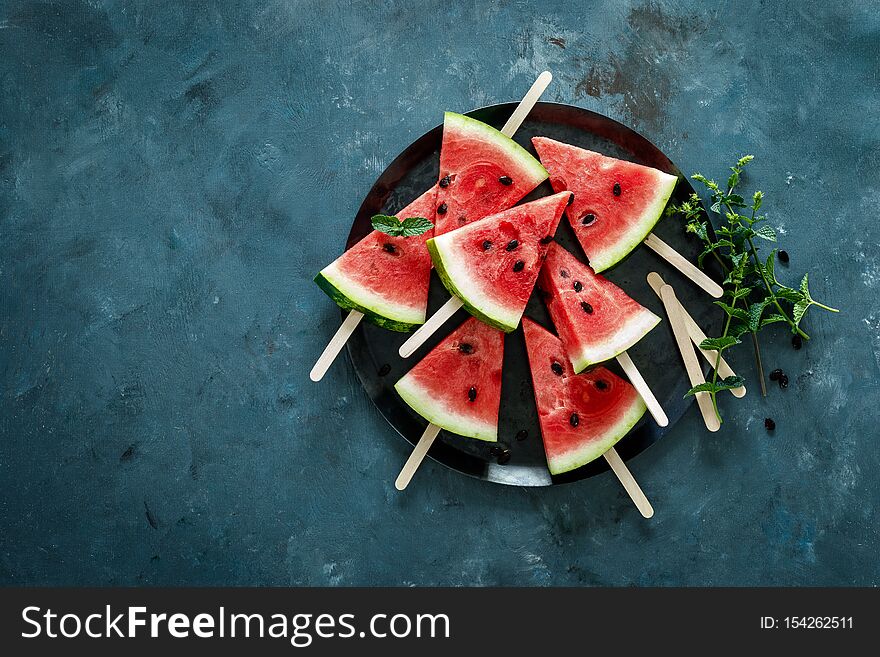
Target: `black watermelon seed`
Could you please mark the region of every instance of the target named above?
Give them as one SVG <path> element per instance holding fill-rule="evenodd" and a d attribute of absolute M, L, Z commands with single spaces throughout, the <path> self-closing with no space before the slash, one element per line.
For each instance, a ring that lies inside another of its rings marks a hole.
<path fill-rule="evenodd" d="M 489 240 L 484 240 L 482 244 L 482 247 L 484 251 L 488 250 L 492 247 L 492 242 Z"/>
<path fill-rule="evenodd" d="M 390 243 L 386 243 L 384 244 L 383 245 L 383 249 L 387 252 L 391 254 L 393 254 L 397 251 L 394 245 Z"/>
<path fill-rule="evenodd" d="M 524 261 L 520 260 L 519 260 L 514 263 L 513 267 L 513 271 L 515 272 L 519 272 L 523 270 L 525 266 L 525 265 Z"/>
<path fill-rule="evenodd" d="M 560 269 L 560 276 L 563 278 L 568 278 L 569 276 L 569 274 L 567 270 L 562 269 L 561 271 Z"/>
<path fill-rule="evenodd" d="M 507 186 L 511 185 L 513 183 L 513 179 L 506 175 L 499 178 L 499 182 L 503 185 Z"/>
<path fill-rule="evenodd" d="M 561 376 L 563 373 L 563 368 L 561 364 L 557 362 L 553 362 L 551 365 L 551 369 L 556 375 Z"/>
<path fill-rule="evenodd" d="M 764 423 L 765 428 L 769 431 L 774 431 L 776 426 L 775 421 L 771 418 L 765 418 Z"/>
<path fill-rule="evenodd" d="M 781 377 L 783 375 L 783 371 L 780 369 L 775 369 L 769 373 L 769 380 L 774 381 L 778 381 Z"/>
<path fill-rule="evenodd" d="M 573 202 L 575 197 L 574 193 L 571 193 L 569 197 L 567 202 L 567 206 L 571 206 Z"/>
<path fill-rule="evenodd" d="M 523 441 L 527 439 L 529 434 L 527 430 L 523 429 L 516 433 L 515 438 L 518 441 Z"/>
<path fill-rule="evenodd" d="M 498 456 L 504 451 L 502 447 L 498 444 L 491 445 L 489 451 L 491 455 L 496 457 Z"/>
<path fill-rule="evenodd" d="M 777 254 L 779 261 L 785 264 L 789 263 L 790 257 L 789 259 L 789 254 L 784 250 L 780 250 Z"/>
<path fill-rule="evenodd" d="M 392 369 L 390 364 L 387 363 L 382 365 L 378 371 L 378 376 L 383 377 L 387 375 L 391 372 L 391 368 Z"/>
<path fill-rule="evenodd" d="M 592 314 L 593 312 L 593 307 L 587 302 L 582 302 L 581 305 L 582 309 L 588 314 Z"/>
<path fill-rule="evenodd" d="M 613 193 L 616 197 L 621 195 L 621 188 L 620 184 L 616 182 L 613 187 Z"/>
<path fill-rule="evenodd" d="M 571 426 L 576 428 L 579 424 L 579 417 L 577 413 L 572 413 L 570 416 L 569 421 Z"/>
<path fill-rule="evenodd" d="M 461 343 L 459 346 L 459 351 L 465 354 L 469 354 L 473 353 L 474 349 L 472 345 L 468 343 Z"/>
<path fill-rule="evenodd" d="M 469 390 L 468 393 L 468 397 L 469 401 L 474 402 L 477 396 L 477 392 L 476 387 L 472 386 Z"/>
<path fill-rule="evenodd" d="M 803 342 L 802 338 L 799 334 L 795 334 L 792 339 L 792 345 L 794 349 L 798 350 L 802 348 Z"/>
<path fill-rule="evenodd" d="M 448 187 L 451 182 L 451 179 L 449 175 L 448 175 L 444 177 L 439 181 L 439 187 L 444 188 Z"/>
<path fill-rule="evenodd" d="M 779 386 L 782 390 L 783 389 L 787 388 L 789 384 L 789 378 L 786 374 L 782 374 L 779 380 Z"/>
<path fill-rule="evenodd" d="M 511 458 L 511 453 L 509 449 L 503 449 L 497 458 L 497 463 L 500 465 L 504 465 L 510 462 Z"/>
<path fill-rule="evenodd" d="M 609 384 L 604 380 L 602 379 L 598 379 L 595 384 L 597 389 L 601 391 L 609 388 Z"/>
<path fill-rule="evenodd" d="M 573 284 L 573 289 L 578 293 L 582 291 L 583 287 L 582 283 L 579 281 L 575 281 Z"/>
<path fill-rule="evenodd" d="M 582 225 L 588 225 L 592 224 L 595 220 L 596 219 L 595 214 L 591 213 L 586 213 L 588 214 L 585 214 L 581 221 Z"/>
<path fill-rule="evenodd" d="M 517 248 L 519 244 L 518 240 L 514 239 L 507 244 L 506 249 L 509 252 Z"/>
<path fill-rule="evenodd" d="M 553 240 L 553 236 L 552 235 L 548 235 L 546 236 L 540 240 L 540 244 L 545 245 L 549 244 Z"/>
<path fill-rule="evenodd" d="M 446 213 L 448 209 L 448 205 L 444 202 L 439 205 L 437 209 L 437 213 L 442 215 Z"/>

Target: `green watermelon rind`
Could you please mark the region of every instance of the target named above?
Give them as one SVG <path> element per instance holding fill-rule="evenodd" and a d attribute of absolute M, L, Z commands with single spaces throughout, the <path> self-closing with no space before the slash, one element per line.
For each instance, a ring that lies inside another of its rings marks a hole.
<path fill-rule="evenodd" d="M 418 414 L 429 422 L 458 435 L 488 442 L 497 442 L 497 426 L 489 426 L 458 415 L 447 408 L 426 390 L 419 387 L 411 377 L 404 376 L 394 386 L 401 398 Z"/>
<path fill-rule="evenodd" d="M 348 310 L 356 310 L 364 314 L 365 318 L 372 323 L 389 330 L 399 332 L 410 332 L 425 322 L 424 312 L 418 317 L 416 313 L 404 314 L 399 307 L 385 306 L 375 300 L 367 299 L 362 289 L 355 281 L 348 279 L 333 270 L 330 265 L 315 276 L 314 281 L 339 307 Z"/>
<path fill-rule="evenodd" d="M 426 241 L 426 245 L 430 254 L 436 270 L 444 287 L 453 295 L 459 298 L 468 312 L 481 321 L 506 333 L 514 331 L 517 327 L 521 318 L 521 313 L 517 313 L 516 318 L 512 315 L 506 319 L 493 314 L 488 314 L 485 309 L 478 306 L 471 300 L 471 296 L 455 283 L 454 278 L 459 278 L 451 272 L 455 270 L 450 266 L 449 257 L 444 258 L 441 248 L 436 244 L 436 239 L 442 239 L 443 235 L 439 238 L 431 238 Z M 448 233 L 449 236 L 455 233 Z"/>
<path fill-rule="evenodd" d="M 570 358 L 573 369 L 578 374 L 591 366 L 613 359 L 637 343 L 661 322 L 661 318 L 646 308 L 642 308 L 639 312 L 629 317 L 624 325 L 619 328 L 614 339 L 597 344 L 590 354 L 585 354 L 586 349 L 582 350 L 580 354 L 570 354 Z"/>
<path fill-rule="evenodd" d="M 541 162 L 519 144 L 496 129 L 482 122 L 467 116 L 453 112 L 444 112 L 444 126 L 450 126 L 458 133 L 472 133 L 476 139 L 490 142 L 504 152 L 522 168 L 526 174 L 532 176 L 531 181 L 535 187 L 550 176 Z"/>
<path fill-rule="evenodd" d="M 595 254 L 589 258 L 589 264 L 596 274 L 607 270 L 616 265 L 630 254 L 651 233 L 661 217 L 678 181 L 678 177 L 662 172 L 658 172 L 662 178 L 657 182 L 658 194 L 652 204 L 645 209 L 640 217 L 634 222 L 623 240 L 618 243 L 614 249 L 609 249 L 599 254 Z"/>
<path fill-rule="evenodd" d="M 583 448 L 575 449 L 553 458 L 547 457 L 548 467 L 552 475 L 559 475 L 579 468 L 595 460 L 610 449 L 630 432 L 646 412 L 646 404 L 640 396 L 636 396 L 635 400 L 620 420 L 609 427 L 601 438 L 589 441 Z"/>

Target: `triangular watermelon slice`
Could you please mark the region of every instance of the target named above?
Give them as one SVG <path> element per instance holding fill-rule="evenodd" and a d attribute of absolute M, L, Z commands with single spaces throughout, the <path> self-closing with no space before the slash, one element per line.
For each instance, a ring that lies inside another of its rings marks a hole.
<path fill-rule="evenodd" d="M 660 318 L 628 296 L 625 292 L 602 276 L 597 274 L 557 243 L 551 243 L 538 283 L 543 293 L 549 312 L 575 372 L 579 373 L 590 366 L 613 358 L 635 344 L 660 322 Z"/>
<path fill-rule="evenodd" d="M 611 267 L 620 261 L 645 239 L 660 218 L 677 182 L 676 177 L 653 168 L 613 158 L 543 137 L 536 137 L 531 140 L 549 174 L 554 191 L 568 190 L 576 194 L 573 203 L 566 213 L 577 237 L 589 259 L 590 266 L 598 273 Z"/>
<path fill-rule="evenodd" d="M 443 134 L 440 156 L 439 189 L 436 212 L 426 216 L 435 223 L 435 235 L 441 235 L 478 219 L 511 207 L 546 179 L 548 175 L 542 164 L 517 143 L 489 125 L 457 113 L 445 112 Z"/>
<path fill-rule="evenodd" d="M 436 269 L 445 287 L 463 301 L 465 307 L 471 314 L 492 326 L 507 332 L 513 331 L 518 325 L 534 286 L 551 241 L 570 196 L 568 191 L 536 200 L 484 218 L 452 232 L 427 240 L 427 246 Z"/>
<path fill-rule="evenodd" d="M 341 308 L 359 310 L 372 322 L 390 330 L 406 332 L 425 321 L 431 265 L 431 258 L 423 243 L 432 236 L 432 230 L 414 237 L 393 237 L 375 229 L 320 272 L 314 280 Z M 430 219 L 433 215 L 438 187 L 436 185 L 396 214 L 398 218 L 423 217 Z"/>
<path fill-rule="evenodd" d="M 554 475 L 564 473 L 582 466 L 601 456 L 626 435 L 645 413 L 646 405 L 633 386 L 604 367 L 598 367 L 581 374 L 575 374 L 568 361 L 561 341 L 551 333 L 528 318 L 523 318 L 523 326 L 540 425 L 549 471 Z"/>
<path fill-rule="evenodd" d="M 470 317 L 430 352 L 411 370 L 395 384 L 395 388 L 405 402 L 426 420 L 456 434 L 487 441 L 496 441 L 501 391 L 501 376 L 504 352 L 504 334 Z"/>

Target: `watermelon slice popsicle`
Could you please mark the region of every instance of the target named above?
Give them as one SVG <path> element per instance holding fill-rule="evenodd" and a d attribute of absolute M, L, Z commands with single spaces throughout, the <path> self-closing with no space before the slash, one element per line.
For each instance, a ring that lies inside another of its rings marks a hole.
<path fill-rule="evenodd" d="M 580 374 L 574 372 L 560 339 L 527 317 L 522 322 L 542 437 L 549 470 L 554 475 L 572 471 L 603 455 L 643 516 L 647 518 L 653 517 L 653 509 L 637 482 L 616 451 L 614 445 L 626 435 L 645 413 L 646 404 L 632 385 L 601 366 Z"/>
<path fill-rule="evenodd" d="M 574 201 L 566 213 L 574 231 L 585 252 L 594 271 L 599 273 L 615 265 L 642 242 L 714 298 L 721 298 L 723 291 L 721 287 L 671 247 L 651 232 L 660 218 L 677 182 L 676 177 L 653 168 L 613 158 L 544 137 L 534 137 L 532 142 L 549 174 L 554 191 L 570 190 L 575 194 Z"/>
<path fill-rule="evenodd" d="M 522 123 L 552 79 L 552 75 L 546 71 L 540 75 L 511 115 L 501 132 L 483 123 L 458 114 L 445 113 L 441 165 L 445 164 L 439 183 L 397 214 L 400 220 L 416 215 L 430 219 L 435 223 L 435 233 L 439 234 L 513 205 L 548 177 L 547 172 L 534 157 L 510 139 Z M 374 231 L 315 276 L 316 283 L 341 307 L 351 311 L 324 350 L 309 374 L 312 381 L 320 381 L 350 336 L 365 317 L 370 321 L 391 330 L 408 331 L 425 321 L 431 265 L 430 257 L 422 244 L 432 233 L 417 237 L 391 239 L 385 233 Z M 443 189 L 443 199 L 438 203 L 438 192 Z M 408 285 L 399 285 L 400 280 L 406 280 Z"/>
<path fill-rule="evenodd" d="M 429 422 L 420 439 L 395 482 L 397 490 L 405 489 L 433 443 L 441 428 L 460 435 L 484 441 L 497 441 L 497 430 L 501 391 L 501 377 L 504 354 L 504 333 L 474 319 L 470 318 L 441 342 L 395 384 L 396 391 L 413 410 Z"/>
<path fill-rule="evenodd" d="M 452 295 L 450 301 L 400 347 L 399 354 L 407 358 L 462 305 L 474 316 L 492 326 L 506 332 L 512 331 L 518 326 L 565 207 L 571 200 L 570 192 L 562 192 L 530 202 L 484 218 L 452 232 L 431 238 L 426 243 L 435 267 L 444 285 Z"/>
<path fill-rule="evenodd" d="M 628 296 L 625 292 L 581 262 L 572 254 L 555 242 L 550 245 L 539 279 L 539 287 L 544 295 L 546 305 L 575 373 L 580 373 L 590 366 L 615 358 L 645 402 L 658 426 L 668 426 L 668 418 L 626 350 L 638 342 L 660 322 L 660 318 Z"/>

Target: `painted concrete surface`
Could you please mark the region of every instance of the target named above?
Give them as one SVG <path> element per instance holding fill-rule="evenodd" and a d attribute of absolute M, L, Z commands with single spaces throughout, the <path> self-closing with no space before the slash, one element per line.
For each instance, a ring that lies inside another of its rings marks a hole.
<path fill-rule="evenodd" d="M 609 585 L 878 585 L 880 314 L 878 63 L 880 19 L 870 2 L 338 2 L 70 2 L 0 2 L 0 582 L 6 584 Z M 760 399 L 748 348 L 731 356 L 752 382 L 747 399 L 723 401 L 724 428 L 708 436 L 694 408 L 667 438 L 630 463 L 658 511 L 650 523 L 641 519 L 610 474 L 558 489 L 527 490 L 482 484 L 428 463 L 404 496 L 391 485 L 408 451 L 371 405 L 345 361 L 337 363 L 320 386 L 308 382 L 307 372 L 340 316 L 310 277 L 340 252 L 351 218 L 376 176 L 412 140 L 440 121 L 442 111 L 517 99 L 543 68 L 556 74 L 546 98 L 597 110 L 629 124 L 657 143 L 683 169 L 721 176 L 733 157 L 754 152 L 751 176 L 767 193 L 765 205 L 790 257 L 791 281 L 809 269 L 814 295 L 844 310 L 839 316 L 815 313 L 805 323 L 814 340 L 794 352 L 783 329 L 766 331 L 765 364 L 789 371 L 792 385 Z M 777 421 L 772 436 L 762 426 L 768 415 Z"/>

